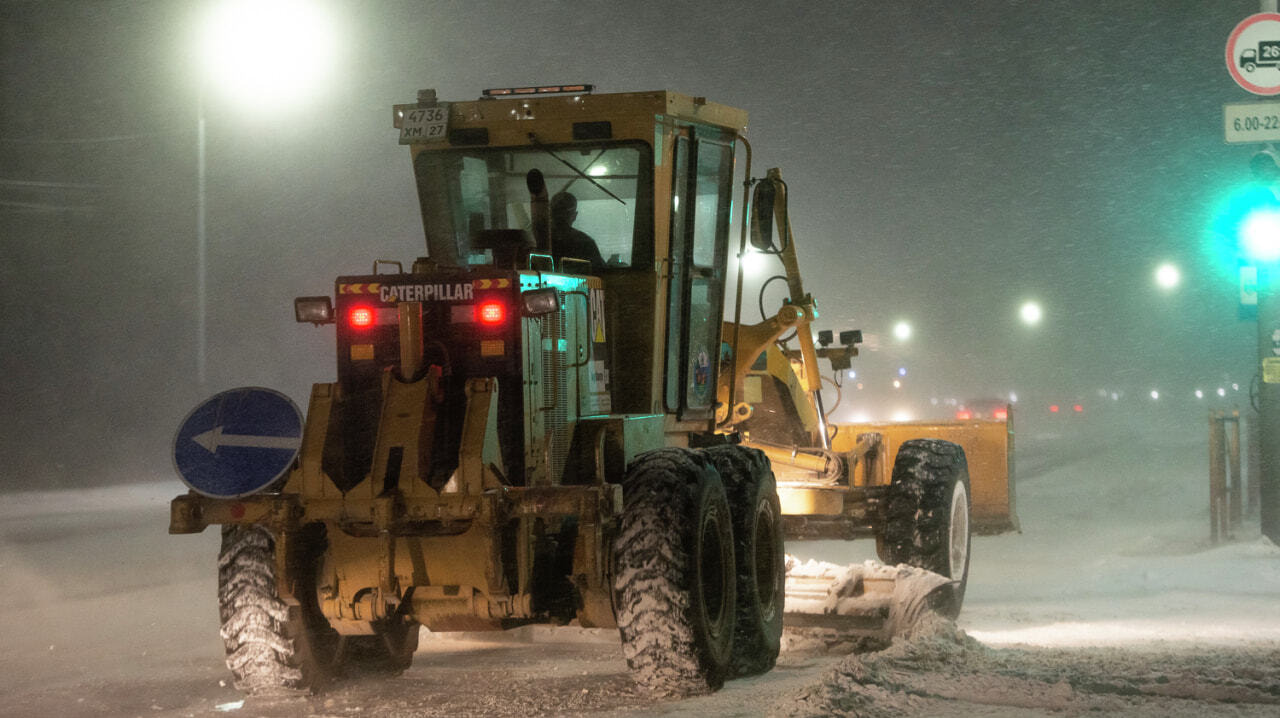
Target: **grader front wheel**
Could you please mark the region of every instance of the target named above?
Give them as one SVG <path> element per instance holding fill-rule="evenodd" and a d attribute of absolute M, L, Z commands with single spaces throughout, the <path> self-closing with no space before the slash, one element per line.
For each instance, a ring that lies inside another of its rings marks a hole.
<path fill-rule="evenodd" d="M 966 590 L 971 538 L 969 480 L 967 465 L 963 449 L 954 443 L 932 439 L 918 439 L 902 443 L 895 460 L 886 504 L 884 533 L 878 544 L 882 560 L 889 565 L 902 563 L 926 569 L 950 579 L 955 582 L 936 593 L 931 605 L 941 614 L 953 618 L 959 614 Z"/>

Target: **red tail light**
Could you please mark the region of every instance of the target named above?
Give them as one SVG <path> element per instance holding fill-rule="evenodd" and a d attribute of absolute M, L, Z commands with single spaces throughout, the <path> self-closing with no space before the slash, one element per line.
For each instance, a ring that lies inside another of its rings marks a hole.
<path fill-rule="evenodd" d="M 956 417 L 959 420 L 968 420 L 972 419 L 972 412 L 966 409 L 957 410 Z"/>
<path fill-rule="evenodd" d="M 993 417 L 997 420 L 1003 421 L 1007 421 L 1008 417 L 1008 413 L 1007 409 L 996 409 L 993 414 Z"/>
<path fill-rule="evenodd" d="M 1076 403 L 1073 407 L 1073 411 L 1077 413 L 1082 413 L 1083 409 L 1082 405 Z"/>
<path fill-rule="evenodd" d="M 350 325 L 354 328 L 360 329 L 367 328 L 373 325 L 374 319 L 374 310 L 368 307 L 356 307 L 351 309 L 348 316 Z"/>
<path fill-rule="evenodd" d="M 480 304 L 477 309 L 477 319 L 482 324 L 492 326 L 501 324 L 505 321 L 506 315 L 506 308 L 503 303 L 495 301 L 488 301 Z"/>
<path fill-rule="evenodd" d="M 1055 404 L 1049 407 L 1049 411 L 1052 413 L 1058 413 L 1059 411 L 1059 406 Z"/>

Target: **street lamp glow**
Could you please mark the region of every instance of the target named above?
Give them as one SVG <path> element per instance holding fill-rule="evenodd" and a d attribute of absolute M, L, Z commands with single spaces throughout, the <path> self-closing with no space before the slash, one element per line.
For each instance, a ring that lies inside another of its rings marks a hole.
<path fill-rule="evenodd" d="M 748 277 L 753 277 L 759 275 L 763 270 L 768 259 L 765 254 L 749 248 L 746 253 L 740 259 L 743 271 Z"/>
<path fill-rule="evenodd" d="M 1150 396 L 1152 400 L 1157 400 L 1161 397 L 1158 390 L 1153 390 L 1150 392 Z"/>
<path fill-rule="evenodd" d="M 1164 263 L 1159 266 L 1155 273 L 1155 282 L 1162 288 L 1167 290 L 1177 287 L 1181 281 L 1181 273 L 1177 266 L 1170 263 Z"/>
<path fill-rule="evenodd" d="M 1022 321 L 1026 324 L 1032 326 L 1037 325 L 1041 320 L 1043 315 L 1042 310 L 1039 304 L 1033 301 L 1029 301 L 1024 303 L 1020 309 L 1020 316 Z"/>
<path fill-rule="evenodd" d="M 313 93 L 328 76 L 335 58 L 336 36 L 332 20 L 324 15 L 316 3 L 303 0 L 214 0 L 202 14 L 198 37 L 194 37 L 196 67 L 196 158 L 196 364 L 198 381 L 203 386 L 207 378 L 207 339 L 206 122 L 207 87 L 253 110 L 270 111 L 277 117 L 281 109 Z"/>
<path fill-rule="evenodd" d="M 907 341 L 911 336 L 912 332 L 912 328 L 910 324 L 904 321 L 898 321 L 893 328 L 893 333 L 896 339 L 900 341 Z"/>
<path fill-rule="evenodd" d="M 1204 395 L 1203 390 L 1199 389 L 1195 389 L 1195 397 L 1198 399 L 1203 399 Z"/>
<path fill-rule="evenodd" d="M 199 50 L 202 71 L 219 92 L 253 108 L 279 108 L 311 94 L 331 70 L 336 39 L 333 24 L 316 4 L 297 0 L 224 0 L 213 7 L 206 16 L 201 35 Z"/>

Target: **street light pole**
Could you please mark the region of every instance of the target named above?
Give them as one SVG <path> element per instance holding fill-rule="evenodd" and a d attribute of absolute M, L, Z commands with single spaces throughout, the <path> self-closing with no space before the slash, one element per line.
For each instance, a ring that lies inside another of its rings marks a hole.
<path fill-rule="evenodd" d="M 289 105 L 316 86 L 331 64 L 335 42 L 334 25 L 317 4 L 303 0 L 221 0 L 207 4 L 200 41 L 197 89 L 196 196 L 196 374 L 201 386 L 208 382 L 208 315 L 207 160 L 205 102 L 206 89 L 212 86 L 229 95 L 237 95 L 244 105 L 260 110 Z"/>
<path fill-rule="evenodd" d="M 1280 299 L 1271 285 L 1276 278 L 1276 266 L 1258 266 L 1257 318 L 1259 370 L 1262 374 L 1258 394 L 1259 446 L 1260 466 L 1260 494 L 1259 501 L 1261 532 L 1274 542 L 1280 543 L 1280 382 L 1280 326 Z"/>
<path fill-rule="evenodd" d="M 206 292 L 207 270 L 206 201 L 206 122 L 203 107 L 203 89 L 197 96 L 197 171 L 196 242 L 196 363 L 198 382 L 203 388 L 207 381 L 207 305 Z"/>
<path fill-rule="evenodd" d="M 1276 347 L 1280 347 L 1280 330 L 1280 306 L 1271 283 L 1277 274 L 1274 267 L 1258 266 L 1258 341 L 1259 371 L 1263 374 L 1259 383 L 1259 431 L 1255 434 L 1260 440 L 1260 496 L 1259 503 L 1261 532 L 1275 543 L 1280 543 L 1280 446 L 1277 441 L 1280 437 L 1280 385 L 1268 381 L 1267 370 L 1268 361 L 1277 361 Z M 1278 0 L 1260 0 L 1260 12 L 1277 13 Z"/>

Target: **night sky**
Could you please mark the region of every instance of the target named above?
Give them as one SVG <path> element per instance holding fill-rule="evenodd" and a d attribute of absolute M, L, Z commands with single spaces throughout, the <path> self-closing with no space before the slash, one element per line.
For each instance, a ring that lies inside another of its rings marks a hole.
<path fill-rule="evenodd" d="M 743 2 L 326 2 L 342 42 L 323 89 L 288 105 L 247 113 L 207 89 L 210 380 L 200 387 L 195 370 L 196 117 L 200 82 L 193 49 L 199 3 L 159 1 L 0 2 L 0 399 L 6 429 L 0 433 L 0 487 L 60 487 L 168 477 L 171 434 L 191 406 L 216 391 L 240 385 L 274 386 L 304 405 L 310 383 L 333 380 L 332 331 L 293 323 L 292 298 L 330 292 L 335 275 L 367 272 L 375 259 L 411 260 L 425 250 L 408 157 L 391 126 L 391 104 L 413 101 L 419 88 L 435 88 L 444 100 L 474 99 L 486 87 L 589 81 L 605 92 L 668 89 L 747 109 L 756 172 L 782 167 L 806 286 L 819 300 L 823 327 L 863 329 L 880 348 L 855 361 L 870 394 L 899 364 L 909 368 L 907 392 L 915 399 L 1017 394 L 1027 400 L 1099 401 L 1100 390 L 1138 402 L 1156 388 L 1199 420 L 1207 406 L 1190 401 L 1191 391 L 1239 383 L 1238 406 L 1252 374 L 1255 326 L 1237 318 L 1237 286 L 1206 250 L 1209 223 L 1226 193 L 1246 180 L 1254 146 L 1223 143 L 1222 104 L 1252 100 L 1226 74 L 1222 49 L 1235 23 L 1258 9 L 1257 2 Z M 1179 264 L 1184 282 L 1175 292 L 1159 291 L 1151 276 L 1161 260 Z M 1027 298 L 1041 302 L 1046 316 L 1037 328 L 1022 326 L 1016 312 Z M 909 344 L 895 344 L 889 328 L 900 319 L 915 326 Z"/>

